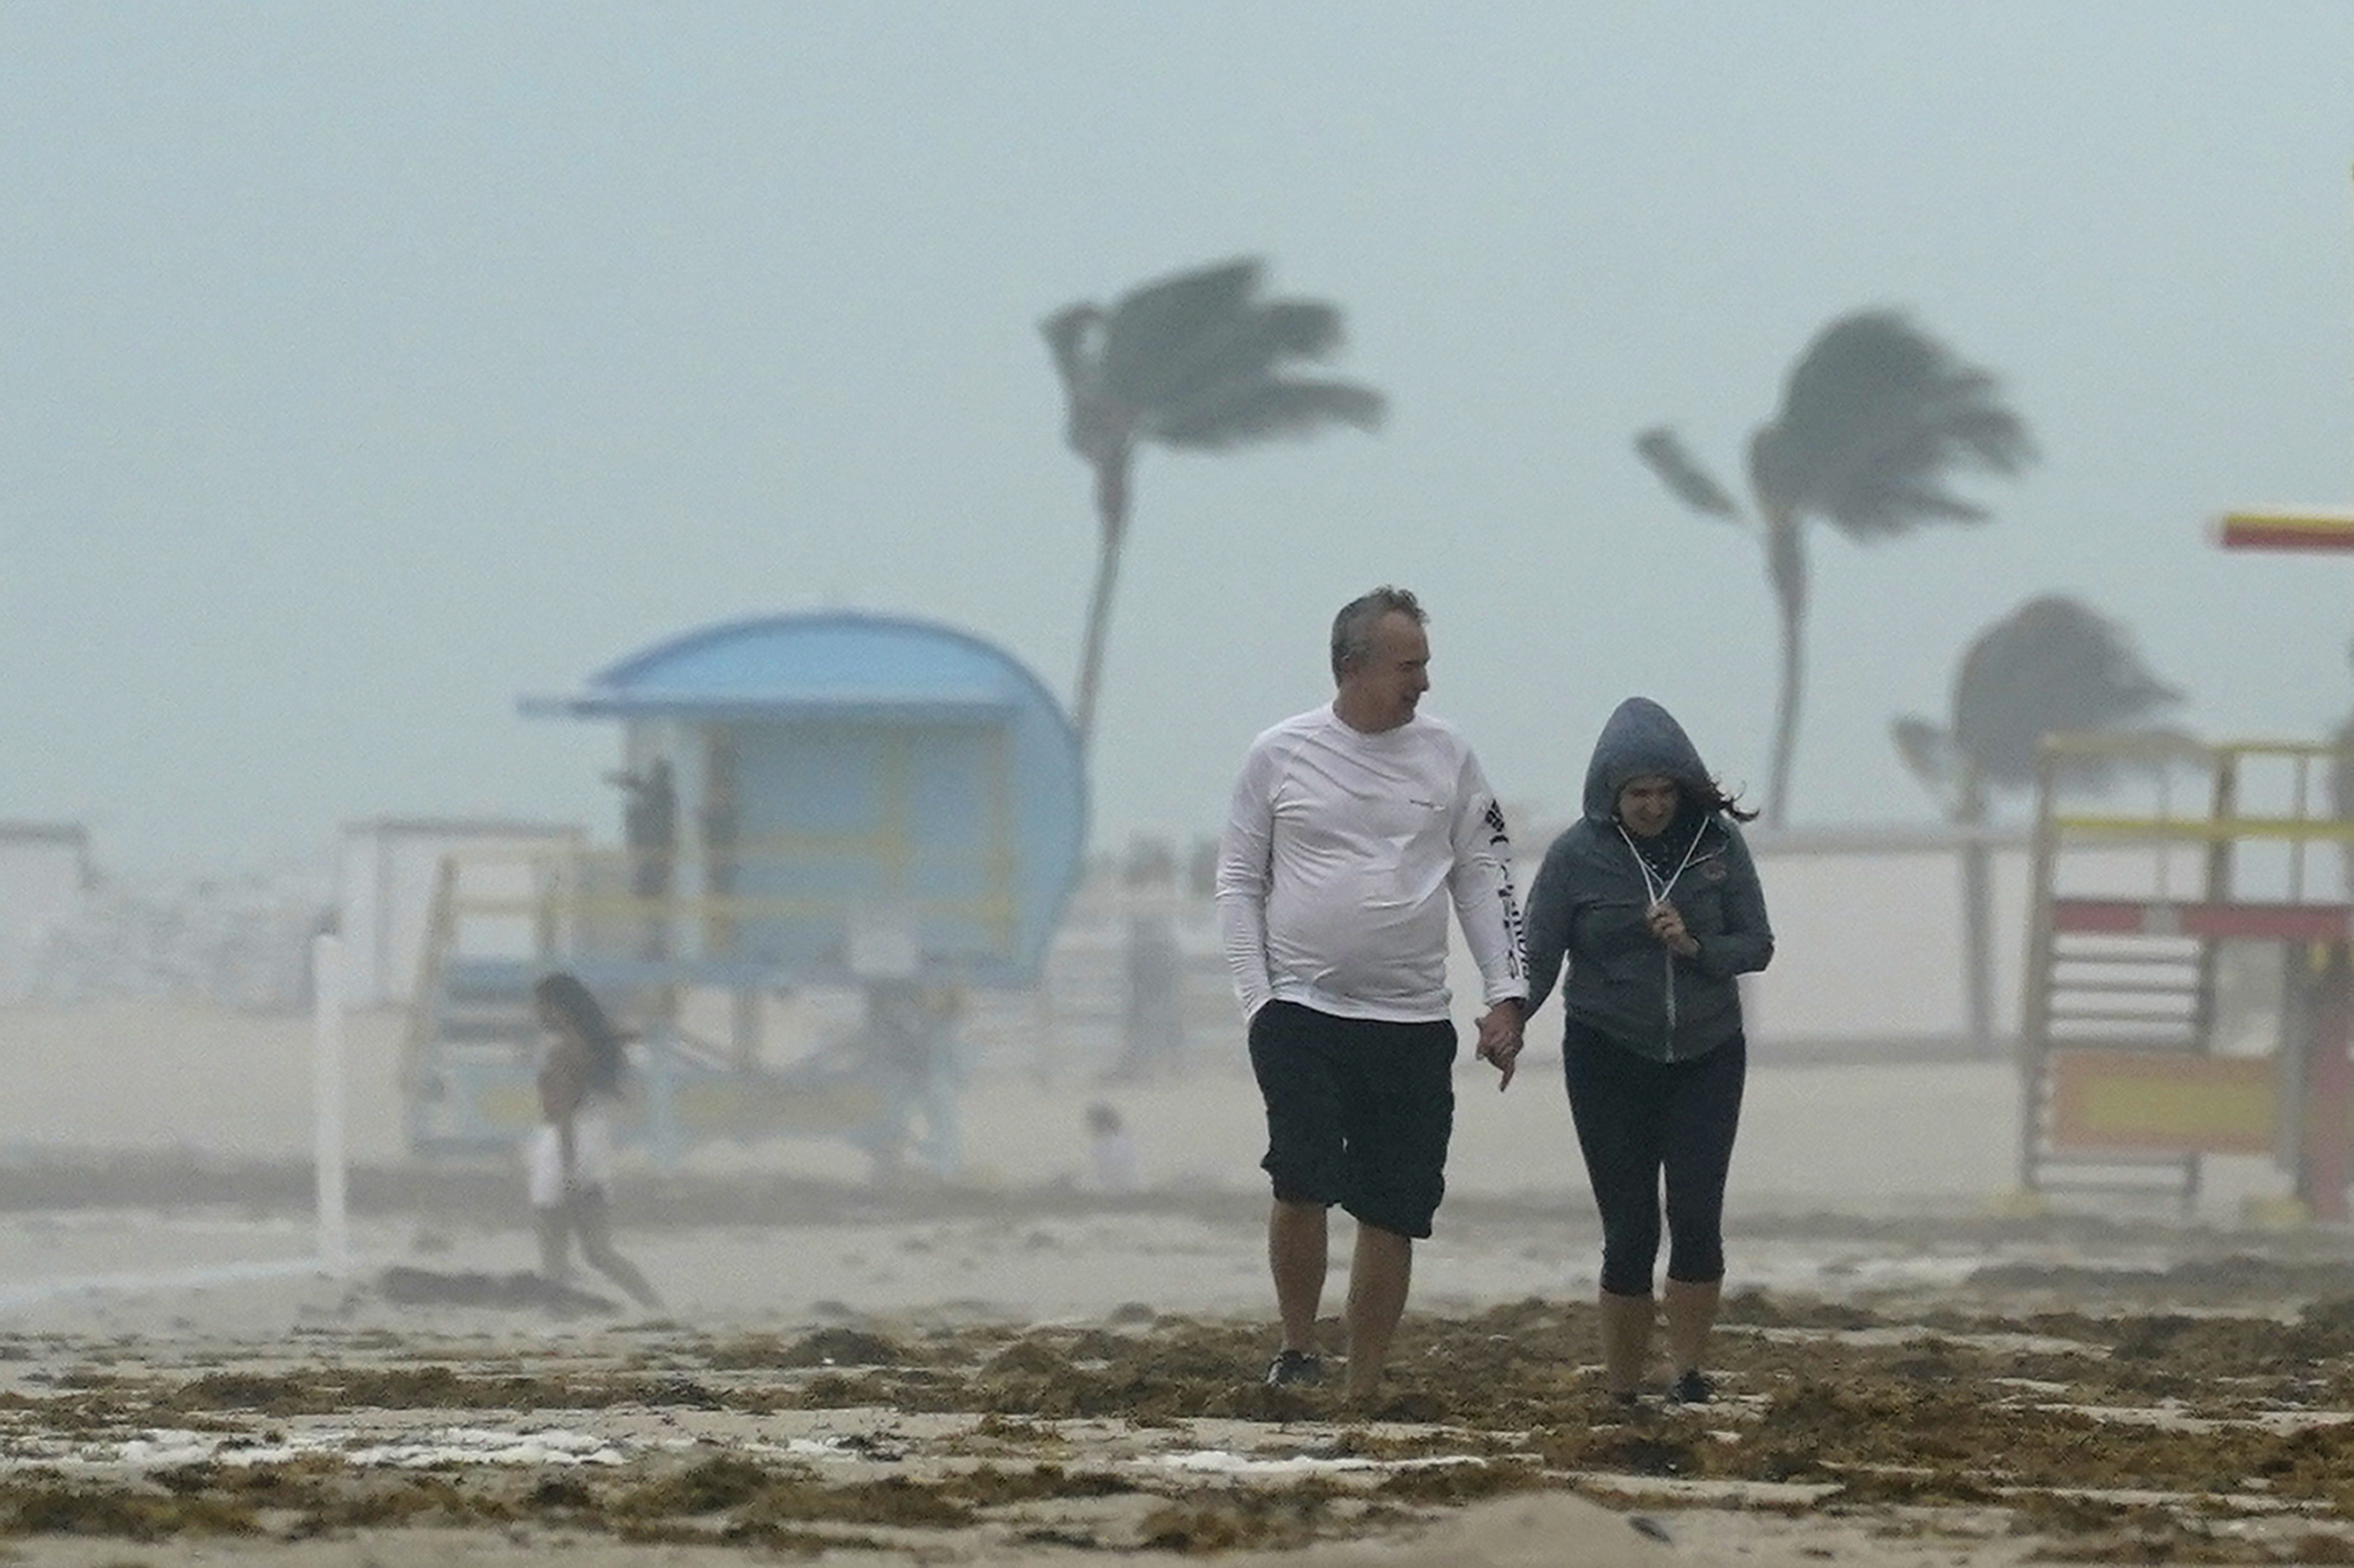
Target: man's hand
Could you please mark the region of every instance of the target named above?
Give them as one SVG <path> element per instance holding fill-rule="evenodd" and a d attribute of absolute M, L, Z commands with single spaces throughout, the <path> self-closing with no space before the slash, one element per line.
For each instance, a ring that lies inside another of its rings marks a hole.
<path fill-rule="evenodd" d="M 1477 1058 L 1492 1064 L 1500 1071 L 1500 1092 L 1509 1087 L 1514 1074 L 1516 1060 L 1523 1044 L 1524 1016 L 1522 1001 L 1511 997 L 1494 1003 L 1478 1022 Z"/>

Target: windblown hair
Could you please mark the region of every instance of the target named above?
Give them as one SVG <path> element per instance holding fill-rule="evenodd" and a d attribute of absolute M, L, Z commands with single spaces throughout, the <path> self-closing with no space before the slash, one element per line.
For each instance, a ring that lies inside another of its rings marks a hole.
<path fill-rule="evenodd" d="M 587 1048 L 589 1065 L 589 1087 L 595 1092 L 614 1096 L 620 1093 L 625 1059 L 622 1037 L 595 997 L 577 977 L 563 970 L 545 974 L 534 986 L 535 1001 L 558 1013 Z"/>
<path fill-rule="evenodd" d="M 1738 804 L 1739 793 L 1727 794 L 1717 780 L 1711 779 L 1702 789 L 1688 783 L 1680 785 L 1680 793 L 1687 805 L 1705 816 L 1722 813 L 1737 822 L 1748 822 L 1756 820 L 1760 812 L 1755 810 L 1743 810 Z"/>
<path fill-rule="evenodd" d="M 1333 674 L 1337 682 L 1348 669 L 1367 658 L 1373 652 L 1373 627 L 1388 613 L 1401 613 L 1410 617 L 1417 626 L 1426 625 L 1428 618 L 1413 592 L 1384 584 L 1349 602 L 1337 614 L 1331 628 L 1331 656 Z"/>

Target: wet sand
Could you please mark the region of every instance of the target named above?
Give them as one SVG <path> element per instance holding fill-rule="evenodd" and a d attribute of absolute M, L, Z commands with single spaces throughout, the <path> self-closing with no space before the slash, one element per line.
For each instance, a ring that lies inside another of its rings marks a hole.
<path fill-rule="evenodd" d="M 1620 1413 L 1596 1397 L 1591 1298 L 1597 1245 L 1554 1081 L 1536 1071 L 1500 1100 L 1467 1074 L 1457 1171 L 1380 1403 L 1352 1410 L 1331 1389 L 1271 1393 L 1256 1382 L 1271 1347 L 1247 1082 L 1214 1070 L 1158 1086 L 986 1080 L 970 1097 L 969 1180 L 873 1189 L 843 1150 L 742 1151 L 673 1172 L 625 1171 L 618 1239 L 670 1298 L 661 1317 L 534 1291 L 511 1171 L 419 1173 L 372 1150 L 354 1177 L 355 1267 L 329 1278 L 309 1265 L 308 1181 L 272 1106 L 239 1128 L 233 1097 L 112 1147 L 16 1122 L 0 1171 L 0 1560 L 83 1564 L 647 1563 L 1110 1563 L 1212 1554 L 1234 1563 L 2008 1564 L 2031 1561 L 2354 1562 L 2354 1247 L 2343 1233 L 2254 1230 L 2221 1198 L 2210 1214 L 2022 1213 L 2005 1202 L 2001 1075 L 1981 1069 L 1760 1071 L 1742 1150 L 1716 1404 Z M 1156 1188 L 1119 1198 L 1085 1190 L 1081 1110 L 1102 1095 L 1129 1114 Z M 1338 1222 L 1329 1306 L 1346 1289 L 1347 1222 Z M 68 1082 L 48 1125 L 79 1132 Z M 243 1036 L 210 1023 L 195 1033 L 217 1053 Z"/>

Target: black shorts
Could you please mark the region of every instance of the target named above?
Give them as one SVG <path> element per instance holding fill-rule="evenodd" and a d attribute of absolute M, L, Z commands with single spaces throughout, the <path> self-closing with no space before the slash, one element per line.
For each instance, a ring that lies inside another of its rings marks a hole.
<path fill-rule="evenodd" d="M 1404 1023 L 1334 1016 L 1279 1000 L 1265 1004 L 1249 1022 L 1249 1053 L 1266 1107 L 1269 1148 L 1262 1162 L 1279 1201 L 1339 1204 L 1360 1222 L 1408 1237 L 1426 1238 L 1444 1192 L 1443 1170 L 1451 1133 L 1456 1030 L 1449 1021 Z"/>

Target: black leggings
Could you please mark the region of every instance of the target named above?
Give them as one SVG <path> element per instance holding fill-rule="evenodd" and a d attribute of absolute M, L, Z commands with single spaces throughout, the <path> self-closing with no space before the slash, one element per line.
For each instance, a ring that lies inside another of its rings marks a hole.
<path fill-rule="evenodd" d="M 1721 1281 L 1724 1269 L 1722 1227 L 1723 1198 L 1745 1077 L 1745 1042 L 1740 1033 L 1703 1055 L 1670 1063 L 1646 1058 L 1573 1020 L 1564 1038 L 1564 1069 L 1574 1121 L 1604 1229 L 1603 1290 L 1620 1296 L 1649 1296 L 1661 1231 L 1660 1185 L 1664 1172 L 1670 1280 L 1700 1284 Z"/>

